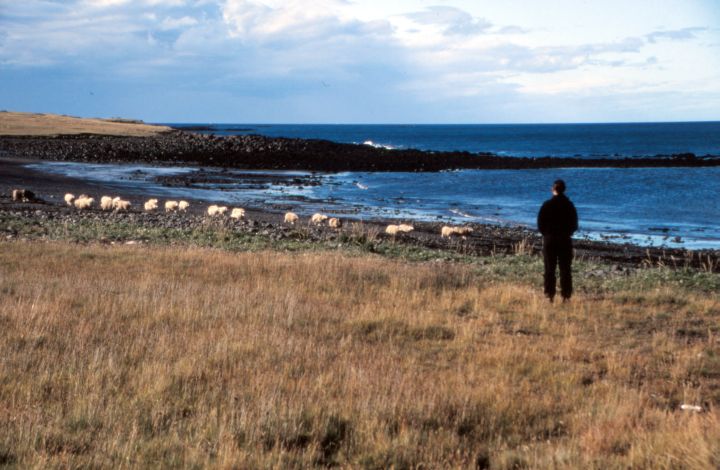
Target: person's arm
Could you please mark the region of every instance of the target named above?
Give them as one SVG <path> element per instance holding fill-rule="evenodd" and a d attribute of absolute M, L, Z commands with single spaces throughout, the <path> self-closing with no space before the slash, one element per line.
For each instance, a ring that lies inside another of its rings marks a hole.
<path fill-rule="evenodd" d="M 576 231 L 578 230 L 578 218 L 577 211 L 573 203 L 571 202 L 570 206 L 571 210 L 572 223 L 571 228 L 571 235 Z"/>
<path fill-rule="evenodd" d="M 540 233 L 544 235 L 546 230 L 547 220 L 547 201 L 541 207 L 538 214 L 537 221 L 537 226 Z"/>

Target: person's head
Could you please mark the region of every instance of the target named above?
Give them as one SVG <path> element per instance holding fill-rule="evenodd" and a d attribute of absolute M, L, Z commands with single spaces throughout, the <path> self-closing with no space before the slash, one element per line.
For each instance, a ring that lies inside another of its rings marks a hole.
<path fill-rule="evenodd" d="M 558 179 L 553 183 L 552 190 L 553 194 L 557 195 L 561 195 L 564 194 L 566 187 L 565 183 L 562 179 Z"/>

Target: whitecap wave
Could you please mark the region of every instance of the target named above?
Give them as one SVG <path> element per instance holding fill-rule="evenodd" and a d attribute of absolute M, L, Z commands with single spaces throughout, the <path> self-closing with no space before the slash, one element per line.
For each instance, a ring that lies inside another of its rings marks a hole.
<path fill-rule="evenodd" d="M 472 218 L 475 217 L 471 215 L 463 212 L 457 209 L 449 209 L 450 212 L 454 214 L 458 215 L 462 217 L 468 218 Z"/>
<path fill-rule="evenodd" d="M 388 145 L 373 142 L 372 140 L 367 140 L 363 142 L 363 145 L 367 145 L 376 148 L 382 148 L 390 150 L 394 149 L 395 147 Z"/>

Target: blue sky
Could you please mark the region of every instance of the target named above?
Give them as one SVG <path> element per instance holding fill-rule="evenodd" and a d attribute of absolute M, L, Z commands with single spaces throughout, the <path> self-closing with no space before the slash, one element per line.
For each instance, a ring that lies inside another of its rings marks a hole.
<path fill-rule="evenodd" d="M 427 0 L 282 0 L 0 0 L 0 109 L 105 117 L 120 116 L 159 122 L 375 123 L 623 122 L 630 121 L 720 120 L 720 6 L 717 0 Z"/>

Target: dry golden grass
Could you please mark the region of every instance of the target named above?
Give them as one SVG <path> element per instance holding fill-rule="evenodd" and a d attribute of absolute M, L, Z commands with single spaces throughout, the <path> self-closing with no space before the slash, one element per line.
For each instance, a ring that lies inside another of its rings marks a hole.
<path fill-rule="evenodd" d="M 216 250 L 131 247 L 82 247 L 70 244 L 0 243 L 0 462 L 19 467 L 157 467 L 298 468 L 326 465 L 369 468 L 717 468 L 720 464 L 720 351 L 717 338 L 720 307 L 717 294 L 696 295 L 689 291 L 616 292 L 577 298 L 567 306 L 548 306 L 537 287 L 486 280 L 470 266 L 436 263 L 414 264 L 368 256 L 351 257 L 336 253 L 230 253 Z M 680 411 L 682 403 L 702 405 L 703 413 Z"/>
<path fill-rule="evenodd" d="M 119 122 L 110 120 L 86 118 L 81 118 L 51 114 L 42 114 L 15 112 L 0 112 L 0 136 L 30 136 L 53 135 L 88 134 L 124 136 L 151 136 L 171 129 L 168 127 L 129 122 Z"/>

